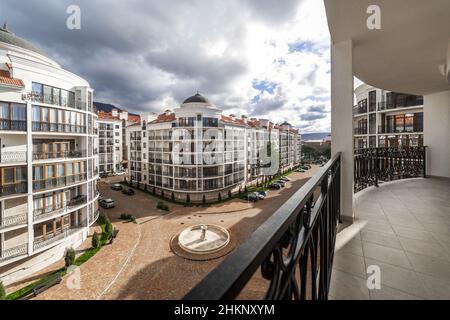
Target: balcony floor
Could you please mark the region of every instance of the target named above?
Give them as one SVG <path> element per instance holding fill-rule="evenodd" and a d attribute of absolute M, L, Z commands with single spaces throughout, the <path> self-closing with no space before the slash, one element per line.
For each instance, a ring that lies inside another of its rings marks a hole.
<path fill-rule="evenodd" d="M 355 222 L 340 231 L 337 238 L 330 293 L 329 299 L 450 299 L 450 179 L 436 178 L 406 180 L 382 184 L 379 188 L 366 189 L 355 195 Z M 381 289 L 367 289 L 367 268 L 372 265 L 379 266 L 381 273 Z"/>

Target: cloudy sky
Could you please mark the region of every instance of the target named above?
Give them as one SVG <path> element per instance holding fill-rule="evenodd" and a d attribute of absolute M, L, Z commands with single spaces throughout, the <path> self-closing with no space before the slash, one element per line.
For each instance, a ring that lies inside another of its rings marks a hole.
<path fill-rule="evenodd" d="M 316 0 L 168 0 L 90 1 L 32 0 L 28 1 L 2 0 L 0 6 L 0 19 L 7 20 L 9 30 L 34 43 L 65 68 L 85 78 L 95 90 L 95 100 L 115 104 L 132 112 L 152 111 L 157 112 L 176 107 L 187 97 L 198 91 L 224 110 L 224 114 L 232 114 L 274 119 L 278 122 L 287 121 L 300 128 L 302 132 L 321 132 L 330 130 L 330 59 L 329 36 L 323 2 Z M 67 6 L 77 4 L 81 9 L 81 30 L 66 29 Z"/>

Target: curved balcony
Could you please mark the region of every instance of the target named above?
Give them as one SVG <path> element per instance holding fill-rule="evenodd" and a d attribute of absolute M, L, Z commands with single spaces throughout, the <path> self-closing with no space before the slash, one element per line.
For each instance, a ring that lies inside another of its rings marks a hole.
<path fill-rule="evenodd" d="M 83 158 L 87 156 L 86 150 L 69 150 L 71 151 L 57 152 L 34 152 L 33 155 L 33 160 L 47 160 L 66 159 Z"/>
<path fill-rule="evenodd" d="M 0 130 L 17 131 L 27 131 L 27 121 L 25 120 L 16 120 L 4 119 L 0 119 Z"/>
<path fill-rule="evenodd" d="M 35 209 L 33 213 L 34 221 L 35 223 L 38 222 L 68 213 L 68 212 L 76 210 L 77 208 L 87 204 L 87 195 L 80 195 L 68 201 L 63 207 L 57 208 L 43 208 Z"/>
<path fill-rule="evenodd" d="M 27 223 L 27 214 L 25 213 L 19 213 L 21 214 L 16 214 L 11 216 L 7 216 L 0 219 L 0 230 L 7 228 L 9 228 L 15 226 L 22 225 Z"/>
<path fill-rule="evenodd" d="M 19 163 L 28 161 L 27 160 L 27 155 L 26 151 L 1 151 L 0 154 L 0 164 Z"/>
<path fill-rule="evenodd" d="M 85 228 L 82 227 L 78 228 L 71 228 L 54 235 L 53 234 L 49 235 L 47 235 L 44 237 L 35 238 L 34 240 L 33 247 L 34 251 L 35 251 L 54 245 L 58 244 L 61 241 L 78 232 L 83 230 Z"/>
<path fill-rule="evenodd" d="M 21 182 L 13 183 L 2 185 L 0 185 L 0 197 L 17 194 L 18 193 L 27 193 L 27 184 L 26 180 Z"/>
<path fill-rule="evenodd" d="M 28 244 L 22 244 L 20 245 L 6 249 L 0 251 L 0 263 L 4 262 L 17 257 L 26 255 L 28 252 Z"/>
<path fill-rule="evenodd" d="M 35 132 L 39 132 L 62 133 L 68 133 L 85 134 L 86 132 L 86 126 L 82 125 L 68 124 L 55 123 L 45 122 L 33 121 L 32 124 L 32 131 Z"/>
<path fill-rule="evenodd" d="M 67 186 L 81 182 L 85 182 L 87 177 L 86 173 L 79 173 L 81 174 L 76 174 L 68 176 L 62 177 L 56 177 L 37 181 L 33 181 L 33 189 L 34 191 L 38 191 L 55 188 Z"/>

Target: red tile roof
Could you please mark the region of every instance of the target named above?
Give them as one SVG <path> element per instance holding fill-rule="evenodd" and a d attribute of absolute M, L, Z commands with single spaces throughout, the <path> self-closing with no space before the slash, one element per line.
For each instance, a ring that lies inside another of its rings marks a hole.
<path fill-rule="evenodd" d="M 11 78 L 10 76 L 10 72 L 6 70 L 0 70 L 0 84 L 6 85 L 8 86 L 12 86 L 20 88 L 24 88 L 25 86 L 22 80 L 21 79 Z"/>
<path fill-rule="evenodd" d="M 140 123 L 140 116 L 138 115 L 132 115 L 128 114 L 128 121 L 138 123 Z"/>
<path fill-rule="evenodd" d="M 240 118 L 235 118 L 228 116 L 226 116 L 222 115 L 220 121 L 226 123 L 234 124 L 237 125 L 246 126 L 246 124 L 244 120 Z"/>
<path fill-rule="evenodd" d="M 156 123 L 171 122 L 175 120 L 176 119 L 175 114 L 175 113 L 165 113 L 158 115 L 157 119 L 149 123 Z"/>
<path fill-rule="evenodd" d="M 117 116 L 113 116 L 111 115 L 113 114 L 102 111 L 98 111 L 97 114 L 99 119 L 110 120 L 119 120 L 121 119 Z"/>

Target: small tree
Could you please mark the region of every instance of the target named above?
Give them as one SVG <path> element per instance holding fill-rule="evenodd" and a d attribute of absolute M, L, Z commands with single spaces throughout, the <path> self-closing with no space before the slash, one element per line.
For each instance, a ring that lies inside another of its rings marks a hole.
<path fill-rule="evenodd" d="M 239 186 L 238 193 L 239 198 L 241 195 L 241 189 Z"/>
<path fill-rule="evenodd" d="M 156 194 L 156 190 L 155 187 L 153 187 L 152 192 L 153 196 L 154 195 Z"/>
<path fill-rule="evenodd" d="M 228 198 L 231 198 L 232 196 L 231 190 L 228 190 Z"/>
<path fill-rule="evenodd" d="M 202 204 L 205 205 L 206 203 L 206 198 L 204 194 L 203 195 L 202 200 Z"/>
<path fill-rule="evenodd" d="M 98 233 L 95 230 L 92 238 L 92 247 L 94 248 L 98 248 L 100 244 Z"/>
<path fill-rule="evenodd" d="M 190 196 L 191 195 L 187 194 L 186 199 L 186 203 L 189 204 L 190 204 Z"/>
<path fill-rule="evenodd" d="M 247 186 L 245 186 L 244 189 L 244 193 L 247 193 L 248 191 Z"/>
<path fill-rule="evenodd" d="M 0 280 L 0 300 L 6 300 L 6 292 L 2 282 Z"/>
<path fill-rule="evenodd" d="M 164 199 L 165 198 L 164 191 L 163 189 L 161 192 L 161 197 Z"/>
<path fill-rule="evenodd" d="M 66 250 L 65 259 L 65 267 L 68 268 L 70 266 L 74 264 L 75 260 L 75 250 L 72 248 L 70 248 Z"/>
<path fill-rule="evenodd" d="M 145 182 L 144 187 L 144 191 L 147 191 L 147 184 Z"/>
<path fill-rule="evenodd" d="M 174 203 L 175 199 L 175 196 L 173 192 L 172 191 L 171 197 L 171 199 Z"/>
<path fill-rule="evenodd" d="M 221 202 L 222 201 L 222 197 L 220 191 L 218 194 L 218 202 Z"/>

